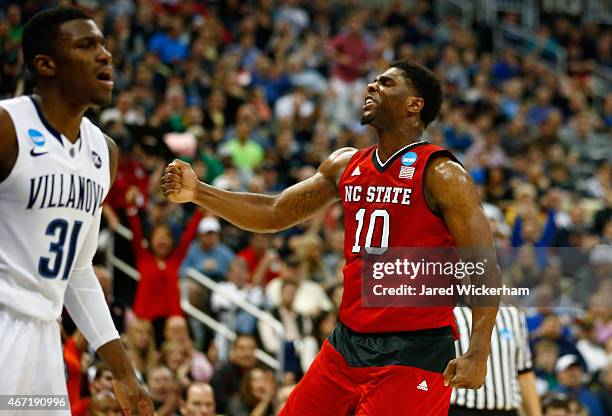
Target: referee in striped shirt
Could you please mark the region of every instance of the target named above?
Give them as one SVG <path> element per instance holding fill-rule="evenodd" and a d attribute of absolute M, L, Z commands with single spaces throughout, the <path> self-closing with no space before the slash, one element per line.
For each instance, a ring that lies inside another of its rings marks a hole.
<path fill-rule="evenodd" d="M 487 374 L 483 386 L 477 390 L 465 389 L 453 389 L 451 397 L 451 404 L 449 416 L 505 416 L 518 415 L 518 409 L 522 407 L 526 416 L 541 416 L 541 410 L 540 401 L 535 388 L 535 377 L 532 365 L 532 359 L 529 347 L 527 326 L 524 314 L 515 307 L 502 303 L 500 306 L 491 340 L 491 350 L 488 362 Z M 456 350 L 458 356 L 462 355 L 468 348 L 470 340 L 472 324 L 471 308 L 464 306 L 457 306 L 454 310 L 455 317 L 461 338 L 455 342 Z"/>

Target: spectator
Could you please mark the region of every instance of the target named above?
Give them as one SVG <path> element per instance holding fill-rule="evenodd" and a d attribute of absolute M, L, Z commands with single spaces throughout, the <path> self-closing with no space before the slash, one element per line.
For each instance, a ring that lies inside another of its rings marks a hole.
<path fill-rule="evenodd" d="M 173 416 L 178 408 L 179 397 L 178 396 L 178 387 L 174 381 L 172 371 L 166 367 L 162 366 L 153 368 L 149 373 L 148 378 L 148 385 L 151 398 L 153 401 L 156 415 L 161 416 Z"/>
<path fill-rule="evenodd" d="M 93 396 L 89 404 L 88 411 L 87 415 L 94 416 L 121 416 L 122 414 L 121 408 L 113 392 L 111 391 L 103 391 Z"/>
<path fill-rule="evenodd" d="M 262 369 L 254 368 L 246 372 L 241 382 L 239 392 L 232 396 L 228 404 L 228 414 L 234 416 L 273 416 L 273 402 L 276 392 L 276 385 L 273 377 Z"/>
<path fill-rule="evenodd" d="M 264 92 L 268 105 L 273 105 L 279 97 L 286 93 L 290 86 L 289 76 L 281 65 L 274 65 L 270 59 L 263 55 L 261 55 L 256 58 L 254 69 L 252 73 L 251 87 L 256 88 L 261 88 Z"/>
<path fill-rule="evenodd" d="M 250 275 L 250 281 L 253 282 L 256 276 L 263 273 L 263 277 L 258 277 L 264 286 L 271 280 L 279 275 L 280 261 L 278 257 L 278 253 L 274 250 L 270 248 L 270 239 L 267 234 L 251 233 L 249 240 L 249 245 L 236 254 L 245 259 Z"/>
<path fill-rule="evenodd" d="M 164 338 L 165 342 L 175 341 L 183 344 L 189 357 L 190 366 L 183 368 L 184 376 L 199 382 L 209 382 L 213 373 L 213 366 L 205 355 L 201 352 L 194 348 L 193 343 L 189 334 L 187 320 L 182 316 L 172 316 L 166 320 L 164 328 Z"/>
<path fill-rule="evenodd" d="M 264 296 L 260 281 L 254 281 L 251 285 L 248 281 L 248 271 L 246 263 L 243 258 L 237 257 L 231 263 L 225 281 L 218 284 L 218 290 L 213 293 L 211 299 L 211 308 L 218 316 L 220 321 L 230 329 L 237 332 L 245 334 L 254 334 L 256 329 L 256 319 L 251 315 L 234 304 L 230 299 L 239 299 L 248 302 L 254 306 L 261 307 L 264 302 Z M 228 348 L 227 341 L 221 334 L 217 334 L 216 340 L 217 350 L 220 357 L 225 361 L 228 355 Z"/>
<path fill-rule="evenodd" d="M 543 416 L 571 416 L 570 410 L 570 400 L 566 396 L 561 394 L 551 395 L 545 397 L 543 401 Z"/>
<path fill-rule="evenodd" d="M 247 371 L 255 367 L 257 360 L 255 356 L 256 343 L 255 338 L 251 335 L 239 334 L 233 342 L 229 357 L 229 362 L 218 369 L 214 374 L 211 382 L 215 395 L 215 400 L 217 407 L 217 411 L 222 414 L 228 411 L 228 404 L 230 399 L 239 389 L 240 383 Z"/>
<path fill-rule="evenodd" d="M 128 217 L 133 234 L 132 246 L 135 254 L 137 269 L 140 275 L 140 280 L 138 286 L 133 308 L 138 317 L 150 320 L 162 320 L 173 315 L 182 315 L 178 285 L 178 275 L 179 267 L 187 252 L 190 243 L 194 236 L 202 215 L 200 210 L 195 211 L 179 242 L 175 247 L 171 232 L 168 226 L 164 224 L 155 226 L 151 231 L 149 248 L 143 247 L 143 233 L 137 209 L 128 210 Z M 157 338 L 161 338 L 161 331 L 164 325 L 159 325 L 156 329 Z M 133 198 L 129 205 L 134 206 Z"/>
<path fill-rule="evenodd" d="M 605 368 L 601 372 L 599 376 L 600 380 L 600 388 L 598 392 L 598 397 L 601 403 L 604 410 L 604 413 L 608 415 L 612 414 L 612 361 L 609 361 Z"/>
<path fill-rule="evenodd" d="M 80 397 L 83 383 L 87 368 L 83 366 L 84 362 L 83 357 L 86 352 L 87 346 L 87 342 L 82 334 L 77 329 L 64 344 L 63 354 L 67 378 L 66 382 L 67 386 L 68 397 L 72 411 L 79 415 L 83 415 L 89 404 L 89 399 Z"/>
<path fill-rule="evenodd" d="M 577 358 L 581 366 L 586 367 L 584 360 L 577 348 L 574 341 L 568 333 L 567 329 L 563 327 L 560 317 L 554 314 L 549 314 L 544 316 L 542 323 L 534 335 L 536 335 L 532 341 L 532 346 L 536 346 L 541 340 L 546 340 L 554 342 L 559 347 L 559 356 L 572 355 Z"/>
<path fill-rule="evenodd" d="M 182 398 L 180 402 L 180 412 L 181 416 L 216 416 L 216 409 L 214 395 L 212 387 L 208 384 L 200 382 L 194 382 L 187 387 L 183 392 Z"/>
<path fill-rule="evenodd" d="M 555 110 L 552 106 L 552 92 L 548 87 L 542 86 L 537 89 L 535 93 L 535 103 L 530 109 L 527 114 L 527 122 L 534 127 L 539 125 L 545 121 L 550 113 Z"/>
<path fill-rule="evenodd" d="M 300 263 L 300 274 L 310 280 L 321 285 L 324 289 L 330 286 L 334 283 L 334 276 L 327 273 L 324 262 L 323 253 L 323 241 L 317 234 L 305 234 L 299 238 L 296 248 L 296 254 Z"/>
<path fill-rule="evenodd" d="M 198 235 L 198 239 L 191 244 L 184 260 L 181 265 L 181 276 L 186 276 L 188 268 L 193 268 L 217 281 L 221 281 L 228 271 L 234 254 L 230 248 L 220 242 L 221 227 L 219 221 L 212 216 L 201 219 L 197 227 Z"/>
<path fill-rule="evenodd" d="M 124 339 L 131 361 L 137 371 L 142 375 L 146 376 L 151 370 L 157 366 L 157 353 L 153 327 L 149 321 L 140 319 L 135 319 L 130 324 L 127 329 Z"/>
<path fill-rule="evenodd" d="M 305 373 L 312 363 L 317 353 L 320 349 L 324 342 L 331 334 L 338 323 L 338 319 L 336 311 L 321 311 L 313 320 L 313 330 L 311 335 L 304 338 L 299 348 L 301 367 Z"/>
<path fill-rule="evenodd" d="M 470 170 L 473 176 L 478 169 L 484 173 L 484 170 L 488 168 L 491 169 L 505 166 L 507 163 L 507 157 L 504 151 L 499 144 L 499 132 L 494 129 L 491 129 L 484 134 L 484 138 L 477 141 L 469 147 L 465 156 L 465 164 Z"/>
<path fill-rule="evenodd" d="M 103 124 L 107 124 L 110 122 L 117 122 L 125 124 L 140 125 L 145 125 L 145 118 L 139 111 L 133 108 L 133 95 L 128 91 L 122 91 L 118 96 L 116 106 L 103 111 L 100 116 L 100 122 Z"/>
<path fill-rule="evenodd" d="M 570 354 L 561 356 L 555 365 L 555 369 L 559 384 L 553 391 L 571 395 L 575 395 L 578 399 L 581 405 L 587 408 L 590 416 L 605 416 L 602 406 L 597 396 L 591 391 L 583 385 L 583 371 L 578 357 Z"/>
<path fill-rule="evenodd" d="M 309 279 L 309 276 L 304 275 L 300 267 L 300 261 L 296 258 L 289 258 L 279 278 L 275 279 L 268 284 L 265 291 L 267 300 L 271 305 L 276 306 L 280 304 L 280 296 L 282 283 L 284 279 L 295 281 L 298 286 L 298 290 L 295 296 L 294 306 L 294 310 L 298 313 L 308 316 L 314 316 L 323 311 L 327 311 L 332 309 L 333 305 L 321 285 Z"/>
<path fill-rule="evenodd" d="M 294 126 L 304 126 L 304 124 L 312 121 L 312 117 L 314 113 L 315 107 L 314 103 L 310 101 L 304 89 L 297 87 L 292 92 L 281 97 L 276 101 L 274 109 L 274 114 L 277 119 L 291 119 Z"/>
<path fill-rule="evenodd" d="M 236 127 L 236 137 L 229 141 L 221 147 L 220 152 L 231 156 L 235 166 L 242 169 L 252 170 L 259 166 L 263 160 L 264 154 L 263 147 L 250 138 L 251 128 L 246 122 L 239 122 Z"/>
<path fill-rule="evenodd" d="M 164 64 L 169 64 L 175 63 L 186 58 L 189 51 L 187 39 L 184 37 L 183 32 L 184 27 L 182 19 L 180 16 L 172 16 L 169 20 L 169 24 L 167 29 L 167 33 L 160 32 L 155 34 L 151 39 L 148 46 L 150 50 L 158 54 Z"/>
<path fill-rule="evenodd" d="M 95 373 L 90 389 L 92 393 L 96 394 L 104 392 L 113 392 L 113 376 L 112 372 L 110 368 L 103 364 L 99 364 L 96 368 Z"/>
<path fill-rule="evenodd" d="M 188 374 L 191 367 L 191 357 L 185 344 L 178 340 L 168 340 L 163 343 L 160 348 L 160 363 L 172 371 L 174 379 L 179 382 L 179 388 L 184 388 L 191 383 L 190 382 Z"/>
<path fill-rule="evenodd" d="M 370 55 L 369 48 L 363 36 L 363 24 L 362 15 L 358 12 L 352 12 L 346 19 L 346 31 L 339 34 L 331 40 L 327 46 L 327 52 L 333 61 L 332 76 L 329 83 L 334 99 L 330 102 L 329 115 L 337 126 L 350 122 L 357 118 L 357 104 L 361 102 L 364 95 L 365 87 L 363 76 L 370 66 Z"/>
<path fill-rule="evenodd" d="M 609 360 L 609 359 L 602 345 L 600 345 L 595 328 L 593 316 L 585 315 L 579 322 L 579 331 L 576 346 L 585 360 L 587 365 L 587 371 L 589 374 L 593 374 L 597 373 L 605 367 Z"/>
<path fill-rule="evenodd" d="M 284 348 L 284 356 L 285 362 L 283 368 L 287 371 L 291 371 L 296 375 L 296 379 L 300 379 L 303 373 L 300 365 L 299 354 L 296 347 L 305 335 L 309 335 L 312 331 L 312 322 L 310 318 L 296 313 L 293 306 L 298 286 L 295 281 L 288 280 L 284 280 L 281 287 L 281 297 L 279 306 L 272 309 L 270 313 L 274 318 L 282 323 L 285 330 L 283 343 L 279 342 L 278 334 L 268 325 L 262 321 L 258 321 L 259 336 L 265 349 L 270 353 L 274 355 L 278 354 L 280 348 Z"/>

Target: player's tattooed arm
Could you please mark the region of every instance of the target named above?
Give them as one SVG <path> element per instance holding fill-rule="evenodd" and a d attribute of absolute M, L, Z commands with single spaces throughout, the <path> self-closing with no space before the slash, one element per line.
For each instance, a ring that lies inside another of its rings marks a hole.
<path fill-rule="evenodd" d="M 495 254 L 492 234 L 474 185 L 468 172 L 459 164 L 443 155 L 430 162 L 425 173 L 425 188 L 430 206 L 442 216 L 458 247 L 465 247 L 470 249 L 460 250 L 463 256 L 473 257 L 465 260 L 475 262 L 484 261 L 487 265 L 484 276 L 479 277 L 479 282 L 489 287 L 500 287 L 500 272 Z M 473 314 L 472 333 L 468 350 L 464 355 L 450 362 L 444 373 L 446 383 L 452 387 L 463 388 L 477 388 L 481 386 L 486 376 L 487 360 L 490 350 L 490 340 L 498 309 L 499 296 L 488 296 L 485 298 L 471 299 L 471 306 Z"/>
<path fill-rule="evenodd" d="M 338 197 L 337 182 L 345 167 L 356 150 L 347 148 L 336 151 L 323 163 L 312 177 L 290 187 L 276 195 L 267 195 L 250 193 L 230 192 L 200 182 L 189 165 L 183 162 L 176 160 L 167 167 L 162 182 L 162 189 L 166 197 L 173 202 L 193 202 L 243 229 L 255 232 L 276 232 L 290 227 L 310 218 L 336 201 Z"/>
<path fill-rule="evenodd" d="M 108 135 L 104 134 L 108 147 L 109 152 L 110 170 L 110 185 L 112 186 L 115 180 L 116 176 L 117 169 L 118 157 L 119 152 L 118 147 L 114 140 L 110 137 Z"/>
<path fill-rule="evenodd" d="M 0 107 L 0 183 L 8 177 L 16 162 L 18 154 L 18 150 L 16 134 L 12 120 L 7 111 Z"/>

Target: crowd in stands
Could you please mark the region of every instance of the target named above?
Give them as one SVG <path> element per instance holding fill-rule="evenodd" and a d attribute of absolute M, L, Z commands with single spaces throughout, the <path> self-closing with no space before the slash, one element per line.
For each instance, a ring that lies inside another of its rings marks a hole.
<path fill-rule="evenodd" d="M 342 295 L 343 238 L 342 209 L 338 203 L 311 221 L 271 235 L 247 233 L 191 205 L 169 204 L 160 193 L 160 178 L 166 163 L 176 156 L 191 163 L 202 181 L 228 190 L 273 193 L 311 176 L 333 150 L 346 146 L 362 148 L 376 143 L 374 131 L 358 123 L 366 85 L 396 59 L 408 59 L 433 69 L 443 83 L 444 101 L 439 119 L 426 130 L 426 140 L 450 148 L 475 180 L 492 228 L 505 281 L 515 287 L 529 287 L 530 296 L 507 300 L 526 308 L 538 387 L 547 415 L 612 415 L 612 97 L 594 88 L 593 67 L 612 67 L 612 27 L 595 22 L 581 22 L 562 16 L 542 15 L 537 35 L 543 43 L 568 50 L 567 73 L 560 74 L 548 67 L 536 43 L 527 55 L 493 50 L 493 27 L 478 22 L 467 28 L 456 16 L 437 17 L 429 1 L 391 1 L 385 6 L 348 0 L 217 0 L 100 0 L 0 2 L 0 99 L 32 92 L 19 49 L 23 23 L 44 5 L 76 5 L 88 11 L 103 32 L 114 61 L 115 98 L 107 107 L 91 110 L 87 115 L 118 143 L 121 151 L 116 181 L 106 201 L 97 272 L 114 319 L 141 380 L 147 385 L 159 415 L 275 415 L 338 321 L 337 312 Z M 112 392 L 112 372 L 98 361 L 66 314 L 62 324 L 70 400 L 74 414 L 120 413 Z M 215 280 L 224 293 L 262 308 L 284 325 L 285 340 L 279 341 L 272 328 L 187 276 L 192 268 Z M 182 311 L 181 295 L 239 335 L 229 340 Z M 275 356 L 282 348 L 286 373 L 281 377 L 255 357 L 257 347 Z M 107 269 L 110 251 L 140 272 L 137 282 L 117 268 Z M 132 230 L 132 241 L 115 234 L 113 248 L 108 237 L 121 225 Z M 517 15 L 498 16 L 508 24 L 519 25 Z"/>

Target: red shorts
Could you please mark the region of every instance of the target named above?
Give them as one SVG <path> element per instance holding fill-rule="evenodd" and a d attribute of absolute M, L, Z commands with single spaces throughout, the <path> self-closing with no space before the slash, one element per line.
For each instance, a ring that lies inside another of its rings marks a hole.
<path fill-rule="evenodd" d="M 420 416 L 447 416 L 450 404 L 451 388 L 444 386 L 443 374 L 408 366 L 394 365 L 379 367 L 349 367 L 340 353 L 326 340 L 319 353 L 303 378 L 291 393 L 286 404 L 278 415 L 285 416 L 305 415 L 322 416 L 342 416 L 346 415 L 365 416 L 409 415 Z"/>

